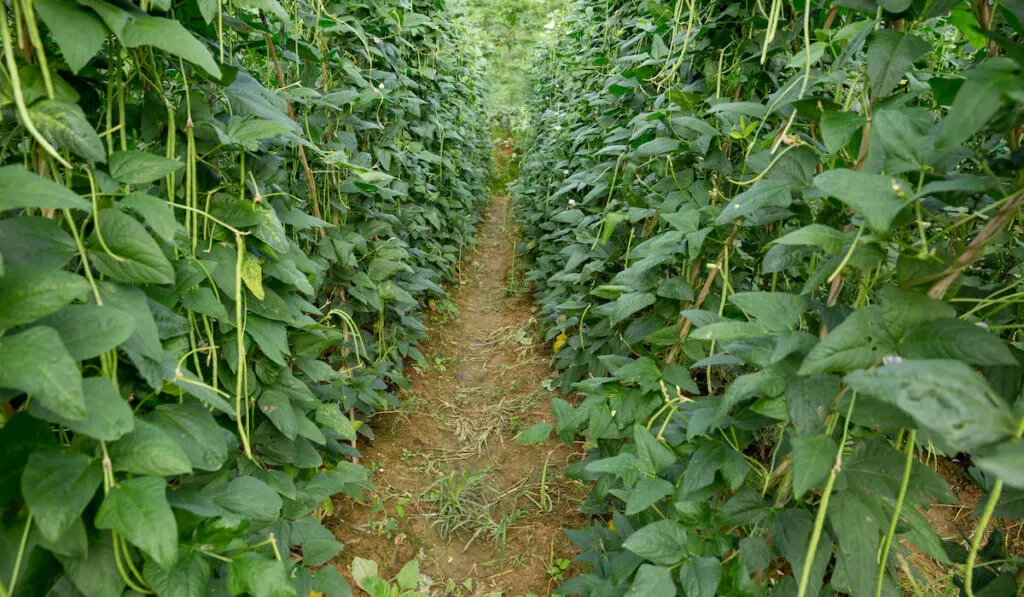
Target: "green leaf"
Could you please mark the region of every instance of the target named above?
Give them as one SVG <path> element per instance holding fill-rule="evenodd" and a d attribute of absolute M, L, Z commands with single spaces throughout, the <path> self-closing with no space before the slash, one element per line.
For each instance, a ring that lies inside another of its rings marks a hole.
<path fill-rule="evenodd" d="M 56 221 L 48 218 L 33 216 L 18 216 L 0 220 L 0 254 L 8 267 L 13 264 L 55 269 L 63 268 L 77 253 L 77 247 L 72 237 L 60 227 Z"/>
<path fill-rule="evenodd" d="M 792 194 L 788 183 L 776 180 L 762 180 L 757 182 L 747 190 L 733 198 L 721 211 L 715 222 L 719 226 L 726 225 L 741 217 L 749 220 L 759 212 L 771 208 L 786 208 L 792 204 Z"/>
<path fill-rule="evenodd" d="M 234 595 L 248 593 L 255 597 L 295 597 L 295 589 L 289 579 L 284 562 L 266 557 L 254 552 L 245 552 L 232 557 L 232 561 L 228 568 L 228 578 L 227 587 L 229 592 Z"/>
<path fill-rule="evenodd" d="M 650 385 L 656 383 L 661 377 L 661 372 L 654 360 L 649 357 L 641 357 L 641 358 L 630 361 L 620 367 L 615 368 L 613 373 L 616 378 L 621 380 L 626 383 L 633 384 Z"/>
<path fill-rule="evenodd" d="M 960 361 L 940 360 L 908 360 L 897 364 L 884 366 L 870 371 L 856 371 L 847 375 L 844 380 L 852 389 L 869 394 L 894 405 L 911 415 L 920 426 L 932 431 L 958 449 L 968 450 L 1010 437 L 1015 433 L 1015 419 L 1012 414 L 991 389 L 982 375 Z"/>
<path fill-rule="evenodd" d="M 871 85 L 872 95 L 879 98 L 889 96 L 916 60 L 931 50 L 931 45 L 917 36 L 905 34 L 893 29 L 879 29 L 872 32 L 866 56 L 868 78 Z"/>
<path fill-rule="evenodd" d="M 821 372 L 844 371 L 867 368 L 881 361 L 884 356 L 896 354 L 896 347 L 885 326 L 881 307 L 873 305 L 855 311 L 811 350 L 800 367 L 799 374 L 804 375 Z"/>
<path fill-rule="evenodd" d="M 144 151 L 118 151 L 111 154 L 109 160 L 110 176 L 120 182 L 130 184 L 144 184 L 158 181 L 182 168 L 185 164 L 177 160 L 155 155 Z"/>
<path fill-rule="evenodd" d="M 896 340 L 901 340 L 908 331 L 921 325 L 938 319 L 955 317 L 956 313 L 954 309 L 941 301 L 929 298 L 925 295 L 899 289 L 895 287 L 886 287 L 879 292 L 882 299 L 881 306 L 886 327 Z"/>
<path fill-rule="evenodd" d="M 785 394 L 789 415 L 799 435 L 809 435 L 823 432 L 825 420 L 831 409 L 832 404 L 840 393 L 840 383 L 837 376 L 819 373 L 808 376 L 791 378 L 786 385 Z"/>
<path fill-rule="evenodd" d="M 64 347 L 56 330 L 42 326 L 37 326 L 20 333 L 0 338 L 0 383 L 0 388 L 16 389 L 30 394 L 32 398 L 50 411 L 59 412 L 69 420 L 81 420 L 86 416 L 81 374 L 76 363 Z"/>
<path fill-rule="evenodd" d="M 414 559 L 405 564 L 397 576 L 396 581 L 400 589 L 405 590 L 414 589 L 419 584 L 420 578 L 420 572 L 418 562 Z"/>
<path fill-rule="evenodd" d="M 671 572 L 667 567 L 644 564 L 639 567 L 629 590 L 632 594 L 648 597 L 675 597 L 676 589 Z"/>
<path fill-rule="evenodd" d="M 992 118 L 998 114 L 1003 103 L 1003 93 L 1019 89 L 1019 66 L 1007 59 L 986 60 L 981 66 L 966 72 L 966 79 L 960 87 L 949 113 L 942 121 L 940 143 L 942 147 L 952 148 L 966 141 L 985 126 Z"/>
<path fill-rule="evenodd" d="M 56 209 L 67 208 L 88 211 L 92 208 L 90 203 L 62 185 L 39 176 L 19 165 L 0 167 L 0 212 L 14 209 L 33 208 L 52 208 Z"/>
<path fill-rule="evenodd" d="M 780 292 L 744 292 L 733 294 L 729 297 L 731 301 L 757 320 L 761 324 L 773 331 L 779 332 L 794 329 L 799 322 L 800 315 L 807 309 L 807 300 L 803 296 Z"/>
<path fill-rule="evenodd" d="M 630 494 L 626 504 L 625 514 L 632 516 L 639 513 L 666 497 L 674 493 L 676 487 L 671 483 L 658 477 L 643 477 Z"/>
<path fill-rule="evenodd" d="M 1007 485 L 1018 488 L 1024 488 L 1024 444 L 1018 442 L 1004 442 L 987 451 L 973 457 L 974 462 L 987 473 L 991 474 L 1004 481 Z"/>
<path fill-rule="evenodd" d="M 260 410 L 286 438 L 294 440 L 298 433 L 297 413 L 287 394 L 271 388 L 264 391 L 259 397 L 258 404 Z"/>
<path fill-rule="evenodd" d="M 668 566 L 673 566 L 679 563 L 687 553 L 686 546 L 686 532 L 682 525 L 672 520 L 662 520 L 646 525 L 628 537 L 623 544 L 624 548 L 656 564 Z"/>
<path fill-rule="evenodd" d="M 611 320 L 612 326 L 619 323 L 635 313 L 655 303 L 656 299 L 655 295 L 650 293 L 636 292 L 622 294 L 615 302 L 614 308 L 612 312 Z"/>
<path fill-rule="evenodd" d="M 233 479 L 228 485 L 213 496 L 214 503 L 236 514 L 261 522 L 269 522 L 278 518 L 283 503 L 279 495 L 267 484 L 254 477 L 244 476 Z"/>
<path fill-rule="evenodd" d="M 538 423 L 519 433 L 516 437 L 516 442 L 521 445 L 534 445 L 542 443 L 548 439 L 552 430 L 552 425 L 548 423 Z"/>
<path fill-rule="evenodd" d="M 814 185 L 828 195 L 838 199 L 852 208 L 866 219 L 869 225 L 878 232 L 885 233 L 889 231 L 893 220 L 905 206 L 906 199 L 913 192 L 905 181 L 894 177 L 840 168 L 824 172 L 814 177 Z"/>
<path fill-rule="evenodd" d="M 208 410 L 195 402 L 187 402 L 179 404 L 160 404 L 149 414 L 149 421 L 173 438 L 187 455 L 193 467 L 200 470 L 213 471 L 220 470 L 229 457 L 229 447 L 225 441 L 223 431 Z"/>
<path fill-rule="evenodd" d="M 35 9 L 42 21 L 46 24 L 72 72 L 76 74 L 98 53 L 108 36 L 108 32 L 102 21 L 92 12 L 83 8 L 72 0 L 37 0 L 34 4 Z"/>
<path fill-rule="evenodd" d="M 287 337 L 287 329 L 285 325 L 279 322 L 271 321 L 262 317 L 250 314 L 246 319 L 245 331 L 256 343 L 265 356 L 278 365 L 286 366 L 285 357 L 290 354 Z"/>
<path fill-rule="evenodd" d="M 822 112 L 820 123 L 822 138 L 826 148 L 830 154 L 838 151 L 847 145 L 855 132 L 865 123 L 865 118 L 857 113 L 834 111 L 830 110 Z"/>
<path fill-rule="evenodd" d="M 351 567 L 352 577 L 360 586 L 365 579 L 379 576 L 379 572 L 377 562 L 356 556 L 353 560 Z"/>
<path fill-rule="evenodd" d="M 723 343 L 755 337 L 768 335 L 768 329 L 759 323 L 743 321 L 723 321 L 700 327 L 689 335 L 696 340 L 711 340 Z"/>
<path fill-rule="evenodd" d="M 882 513 L 879 508 L 871 506 L 859 491 L 842 491 L 835 494 L 828 510 L 828 520 L 838 539 L 837 560 L 845 571 L 848 586 L 843 587 L 854 595 L 874 595 L 879 564 L 877 552 L 880 541 L 881 517 Z"/>
<path fill-rule="evenodd" d="M 97 215 L 98 223 L 98 231 L 94 231 L 89 243 L 91 251 L 90 260 L 100 272 L 118 281 L 133 284 L 138 283 L 171 284 L 175 279 L 175 270 L 157 244 L 142 225 L 132 217 L 123 213 L 116 209 L 103 209 Z M 104 249 L 101 243 L 101 237 L 110 253 Z"/>
<path fill-rule="evenodd" d="M 668 154 L 678 149 L 680 142 L 679 140 L 666 137 L 658 137 L 641 145 L 634 151 L 635 155 L 640 158 L 646 158 Z"/>
<path fill-rule="evenodd" d="M 846 241 L 846 235 L 840 231 L 825 225 L 817 224 L 811 224 L 789 233 L 773 241 L 776 245 L 811 246 L 820 248 L 828 254 L 838 254 Z"/>
<path fill-rule="evenodd" d="M 203 597 L 206 593 L 211 575 L 211 567 L 205 558 L 196 550 L 182 547 L 178 551 L 178 556 L 173 565 L 166 569 L 147 558 L 143 570 L 143 576 L 158 597 Z"/>
<path fill-rule="evenodd" d="M 152 46 L 189 61 L 203 69 L 214 79 L 221 79 L 221 71 L 205 46 L 194 37 L 176 20 L 149 16 L 130 20 L 125 26 L 120 40 L 128 48 L 143 46 Z"/>
<path fill-rule="evenodd" d="M 791 438 L 793 463 L 793 492 L 794 498 L 798 499 L 811 489 L 818 487 L 828 476 L 834 464 L 838 448 L 835 441 L 831 437 L 823 435 L 807 435 Z"/>
<path fill-rule="evenodd" d="M 150 557 L 165 570 L 175 564 L 178 554 L 178 534 L 176 521 L 166 497 L 166 483 L 163 478 L 146 476 L 121 481 L 110 490 L 97 512 L 95 526 L 99 529 L 108 529 L 122 536 Z"/>
<path fill-rule="evenodd" d="M 70 558 L 58 556 L 64 570 L 73 583 L 75 588 L 87 597 L 115 597 L 122 594 L 125 583 L 118 571 L 117 562 L 115 558 L 113 546 L 113 539 L 111 533 L 101 533 L 99 537 L 90 543 L 87 558 Z"/>
<path fill-rule="evenodd" d="M 721 580 L 722 572 L 722 565 L 717 557 L 695 557 L 687 560 L 680 569 L 680 581 L 688 597 L 715 597 Z"/>
<path fill-rule="evenodd" d="M 109 445 L 109 453 L 114 471 L 124 471 L 136 474 L 165 476 L 192 473 L 192 466 L 187 454 L 170 435 L 155 425 L 143 419 L 137 419 L 133 430 L 117 441 Z"/>
<path fill-rule="evenodd" d="M 29 411 L 33 416 L 68 427 L 73 431 L 96 439 L 110 442 L 118 440 L 134 428 L 135 420 L 132 410 L 118 392 L 110 379 L 103 377 L 91 377 L 83 379 L 83 390 L 85 401 L 85 417 L 79 420 L 69 419 L 60 411 L 53 411 L 43 406 L 37 401 L 32 401 L 29 406 Z"/>
<path fill-rule="evenodd" d="M 949 318 L 935 320 L 916 327 L 908 332 L 900 344 L 900 354 L 905 357 L 920 359 L 951 359 L 982 366 L 996 366 L 1000 365 L 1017 366 L 1017 361 L 1006 344 L 999 338 L 981 327 L 959 319 Z"/>
<path fill-rule="evenodd" d="M 6 272 L 0 285 L 0 329 L 10 328 L 29 323 L 59 310 L 72 301 L 82 299 L 89 294 L 90 288 L 88 281 L 81 276 L 61 270 L 40 268 L 13 264 L 5 267 Z"/>
<path fill-rule="evenodd" d="M 103 478 L 100 463 L 83 454 L 58 451 L 54 449 L 38 449 L 30 455 L 21 478 L 21 492 L 39 530 L 48 541 L 55 542 L 77 521 L 95 494 Z"/>
<path fill-rule="evenodd" d="M 162 239 L 168 243 L 174 243 L 177 236 L 185 236 L 186 232 L 184 227 L 176 220 L 172 209 L 167 201 L 148 195 L 140 193 L 132 193 L 124 198 L 120 203 L 121 207 L 130 209 L 142 217 L 145 223 Z"/>
<path fill-rule="evenodd" d="M 29 115 L 35 125 L 47 140 L 57 147 L 67 149 L 86 159 L 96 162 L 106 162 L 106 151 L 101 140 L 81 109 L 78 105 L 61 99 L 44 99 L 33 104 L 28 110 Z"/>
<path fill-rule="evenodd" d="M 325 566 L 317 571 L 313 577 L 313 590 L 323 594 L 329 597 L 352 597 L 351 588 L 336 567 L 332 566 Z"/>
<path fill-rule="evenodd" d="M 58 332 L 65 347 L 73 359 L 79 361 L 96 357 L 120 345 L 130 337 L 134 330 L 134 322 L 130 315 L 112 307 L 89 304 L 73 304 L 65 307 L 59 311 L 42 319 L 39 323 L 52 328 Z"/>
<path fill-rule="evenodd" d="M 323 403 L 317 408 L 315 417 L 317 422 L 325 427 L 333 430 L 338 433 L 341 439 L 348 441 L 354 441 L 356 438 L 356 431 L 351 422 L 340 410 L 340 405 L 336 403 Z"/>
<path fill-rule="evenodd" d="M 342 544 L 337 541 L 331 531 L 327 530 L 314 517 L 306 516 L 292 523 L 291 534 L 291 542 L 302 547 L 302 558 L 304 566 L 319 566 L 324 564 L 340 552 Z"/>

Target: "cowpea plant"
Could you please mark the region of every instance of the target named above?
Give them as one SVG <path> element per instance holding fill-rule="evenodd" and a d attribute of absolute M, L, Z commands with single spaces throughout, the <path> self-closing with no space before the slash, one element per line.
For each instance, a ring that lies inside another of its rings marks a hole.
<path fill-rule="evenodd" d="M 15 0 L 0 10 L 3 121 L 0 166 L 0 596 L 153 594 L 164 596 L 351 594 L 331 560 L 343 547 L 320 522 L 336 493 L 358 496 L 369 485 L 367 471 L 355 463 L 362 416 L 398 403 L 391 389 L 404 385 L 403 360 L 423 358 L 414 345 L 425 333 L 417 311 L 450 275 L 472 238 L 490 170 L 479 57 L 439 0 L 372 0 L 343 3 L 265 0 Z"/>
<path fill-rule="evenodd" d="M 1017 215 L 1024 198 L 1024 47 L 1021 42 L 1024 3 L 961 0 L 663 1 L 579 1 L 539 54 L 532 103 L 534 136 L 514 188 L 543 322 L 555 351 L 561 389 L 579 399 L 554 401 L 557 434 L 566 442 L 583 433 L 588 454 L 573 472 L 595 484 L 584 510 L 604 518 L 585 531 L 569 531 L 589 569 L 557 590 L 566 595 L 890 595 L 927 588 L 935 580 L 914 568 L 922 558 L 934 560 L 967 595 L 1018 595 L 1022 560 L 1005 552 L 1001 527 L 986 535 L 992 519 L 1024 517 L 1024 401 L 1021 397 L 1021 243 Z M 984 493 L 960 539 L 943 542 L 928 523 L 926 509 L 957 502 L 946 480 L 927 464 L 956 455 Z"/>

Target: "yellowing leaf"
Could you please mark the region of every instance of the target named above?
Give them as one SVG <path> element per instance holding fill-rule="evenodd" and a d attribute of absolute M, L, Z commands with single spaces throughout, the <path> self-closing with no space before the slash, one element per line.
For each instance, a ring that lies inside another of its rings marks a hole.
<path fill-rule="evenodd" d="M 553 353 L 557 355 L 558 353 L 567 342 L 567 335 L 563 332 L 557 336 L 553 345 Z"/>
<path fill-rule="evenodd" d="M 243 260 L 241 270 L 241 277 L 246 286 L 258 300 L 264 300 L 265 294 L 262 284 L 262 269 L 258 261 L 251 254 L 246 254 Z"/>

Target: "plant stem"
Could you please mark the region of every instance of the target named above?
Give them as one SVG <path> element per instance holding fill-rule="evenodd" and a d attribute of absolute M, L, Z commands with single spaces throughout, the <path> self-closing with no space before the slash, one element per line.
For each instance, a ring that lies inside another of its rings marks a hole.
<path fill-rule="evenodd" d="M 899 492 L 889 528 L 882 547 L 879 562 L 879 569 L 876 584 L 875 597 L 880 597 L 882 592 L 887 560 L 900 516 L 908 488 L 914 456 L 914 450 L 916 439 L 916 430 L 910 430 L 906 445 L 906 456 L 904 469 Z"/>

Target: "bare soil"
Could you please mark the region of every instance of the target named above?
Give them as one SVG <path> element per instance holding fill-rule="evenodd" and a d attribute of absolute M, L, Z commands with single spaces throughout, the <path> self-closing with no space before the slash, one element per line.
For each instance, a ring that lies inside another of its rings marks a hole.
<path fill-rule="evenodd" d="M 465 262 L 450 300 L 438 300 L 432 307 L 430 339 L 421 347 L 429 366 L 408 368 L 410 388 L 402 397 L 406 405 L 401 411 L 381 413 L 370 421 L 376 438 L 368 445 L 360 445 L 364 466 L 371 467 L 376 488 L 360 504 L 343 495 L 334 498 L 334 513 L 323 521 L 345 547 L 333 563 L 348 578 L 353 557 L 376 560 L 385 576 L 393 577 L 407 561 L 417 557 L 422 572 L 431 578 L 430 594 L 460 596 L 501 594 L 505 597 L 549 596 L 564 574 L 565 559 L 572 558 L 571 546 L 561 528 L 587 524 L 576 509 L 586 490 L 581 484 L 565 479 L 561 471 L 582 455 L 552 438 L 536 446 L 519 445 L 514 438 L 519 432 L 538 422 L 554 423 L 549 403 L 553 395 L 541 383 L 552 375 L 550 346 L 539 341 L 533 305 L 519 286 L 514 265 L 515 236 L 507 197 L 497 196 L 480 227 L 479 244 Z"/>

